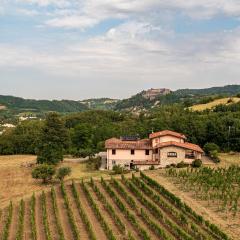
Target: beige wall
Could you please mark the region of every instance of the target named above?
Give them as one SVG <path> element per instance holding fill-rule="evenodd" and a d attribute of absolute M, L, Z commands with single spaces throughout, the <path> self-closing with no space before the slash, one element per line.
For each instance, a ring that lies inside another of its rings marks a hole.
<path fill-rule="evenodd" d="M 165 167 L 166 165 L 173 164 L 173 163 L 176 164 L 182 161 L 183 161 L 190 164 L 194 159 L 187 159 L 185 158 L 185 154 L 186 150 L 185 149 L 173 146 L 168 146 L 170 147 L 165 147 L 160 149 L 160 163 L 162 167 Z M 168 157 L 168 152 L 177 152 L 177 157 Z M 195 159 L 200 159 L 201 159 L 202 155 L 202 154 L 195 152 Z"/>
<path fill-rule="evenodd" d="M 160 137 L 152 139 L 152 146 L 154 147 L 158 144 L 160 143 L 172 141 L 177 142 L 184 142 L 184 140 L 173 136 L 164 136 Z"/>
<path fill-rule="evenodd" d="M 145 155 L 145 150 L 135 150 L 135 154 L 133 155 L 131 155 L 131 150 L 120 149 L 116 149 L 116 154 L 114 155 L 112 155 L 112 149 L 107 149 L 108 168 L 108 169 L 112 169 L 112 162 L 115 161 L 115 164 L 118 165 L 125 166 L 123 165 L 129 164 L 130 166 L 130 163 L 132 160 L 137 161 L 143 161 L 152 160 L 152 150 L 149 150 L 149 155 Z"/>
<path fill-rule="evenodd" d="M 152 150 L 149 150 L 149 155 L 145 155 L 145 150 L 135 150 L 135 154 L 131 156 L 131 150 L 120 149 L 116 149 L 116 155 L 112 155 L 112 149 L 108 149 L 107 152 L 107 169 L 111 170 L 113 166 L 113 160 L 115 163 L 115 165 L 120 165 L 127 168 L 130 168 L 130 164 L 132 160 L 135 161 L 155 161 L 155 154 L 152 153 Z M 176 164 L 182 161 L 187 162 L 185 163 L 190 163 L 194 160 L 192 159 L 185 159 L 185 154 L 186 150 L 182 148 L 173 146 L 168 146 L 170 147 L 166 147 L 159 149 L 159 153 L 156 157 L 159 159 L 160 157 L 160 165 L 161 167 L 165 167 L 165 166 L 173 163 Z M 167 156 L 168 152 L 177 152 L 177 157 L 169 157 Z M 200 159 L 202 158 L 202 154 L 195 152 L 195 159 Z M 140 165 L 139 167 L 142 169 L 147 169 L 150 167 L 148 166 L 144 166 Z"/>
<path fill-rule="evenodd" d="M 165 166 L 173 163 L 176 164 L 180 162 L 185 160 L 185 149 L 180 148 L 172 146 L 168 146 L 170 147 L 165 147 L 161 149 L 160 150 L 160 162 L 161 166 Z M 177 152 L 177 157 L 168 157 L 168 152 Z"/>

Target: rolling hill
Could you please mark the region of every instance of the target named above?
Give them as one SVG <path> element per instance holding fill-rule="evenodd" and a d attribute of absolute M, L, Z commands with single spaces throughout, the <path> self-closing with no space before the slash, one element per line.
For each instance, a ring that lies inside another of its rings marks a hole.
<path fill-rule="evenodd" d="M 200 103 L 208 97 L 215 97 L 219 96 L 226 97 L 233 96 L 240 93 L 240 85 L 229 85 L 221 87 L 215 87 L 203 89 L 181 89 L 174 91 L 172 91 L 167 94 L 160 94 L 153 99 L 148 99 L 144 97 L 145 91 L 137 94 L 127 99 L 122 100 L 117 103 L 115 109 L 116 110 L 123 111 L 121 110 L 136 111 L 147 110 L 152 108 L 156 106 L 163 105 L 178 103 L 183 103 L 188 106 L 192 106 L 192 105 Z"/>
<path fill-rule="evenodd" d="M 11 113 L 18 114 L 24 112 L 42 113 L 50 111 L 55 111 L 61 113 L 68 113 L 79 112 L 93 109 L 98 110 L 130 111 L 135 112 L 146 111 L 157 106 L 178 103 L 182 103 L 189 107 L 198 104 L 205 103 L 206 98 L 215 98 L 220 96 L 225 97 L 234 96 L 240 93 L 240 85 L 229 85 L 222 87 L 215 87 L 203 89 L 180 89 L 172 92 L 170 89 L 161 88 L 157 89 L 151 89 L 143 91 L 129 98 L 121 100 L 108 98 L 88 99 L 79 101 L 67 100 L 42 100 L 26 99 L 18 97 L 0 95 L 0 110 L 6 110 Z"/>
<path fill-rule="evenodd" d="M 88 108 L 87 106 L 77 101 L 67 100 L 59 100 L 61 101 L 55 100 L 52 101 L 48 100 L 41 100 L 25 99 L 17 97 L 11 96 L 6 96 L 0 95 L 0 105 L 6 106 L 8 110 L 14 110 L 18 112 L 27 112 L 25 111 L 32 112 L 41 112 L 54 111 L 62 113 L 71 112 L 77 112 L 87 110 Z"/>

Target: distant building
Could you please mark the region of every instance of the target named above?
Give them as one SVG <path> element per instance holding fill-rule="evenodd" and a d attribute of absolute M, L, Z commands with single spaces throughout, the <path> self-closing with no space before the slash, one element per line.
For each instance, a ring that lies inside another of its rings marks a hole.
<path fill-rule="evenodd" d="M 154 100 L 157 96 L 162 95 L 166 95 L 172 92 L 170 91 L 172 90 L 164 88 L 156 89 L 152 88 L 150 89 L 145 91 L 143 95 L 143 97 L 147 99 Z"/>
<path fill-rule="evenodd" d="M 156 168 L 165 167 L 171 164 L 176 164 L 182 161 L 187 163 L 191 163 L 195 159 L 201 159 L 202 157 L 203 151 L 200 146 L 190 143 L 186 142 L 186 138 L 185 135 L 175 132 L 167 130 L 150 134 L 148 139 L 142 139 L 120 138 L 122 139 L 113 138 L 106 140 L 105 147 L 107 151 L 107 155 L 105 160 L 105 164 L 103 164 L 105 169 L 112 170 L 114 165 L 120 165 L 128 169 L 135 169 L 137 168 L 141 170 L 147 169 L 151 166 L 154 166 Z"/>
<path fill-rule="evenodd" d="M 20 116 L 19 119 L 21 121 L 23 121 L 36 119 L 38 118 L 34 116 Z"/>
<path fill-rule="evenodd" d="M 7 124 L 3 124 L 2 127 L 7 128 L 15 128 L 15 125 L 6 123 Z"/>

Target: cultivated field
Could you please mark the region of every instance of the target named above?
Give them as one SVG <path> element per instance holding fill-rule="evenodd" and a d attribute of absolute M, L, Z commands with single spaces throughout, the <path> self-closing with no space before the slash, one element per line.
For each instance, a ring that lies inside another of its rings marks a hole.
<path fill-rule="evenodd" d="M 186 171 L 186 169 L 178 169 L 175 173 L 174 171 L 170 174 L 166 174 L 165 170 L 148 171 L 147 174 L 170 191 L 179 197 L 207 220 L 216 224 L 234 239 L 239 239 L 240 231 L 240 222 L 239 179 L 240 170 L 237 167 L 228 169 L 233 164 L 234 164 L 240 167 L 240 156 L 239 152 L 234 154 L 220 154 L 221 164 L 209 164 L 206 166 L 216 170 L 196 171 Z M 221 168 L 221 171 L 216 169 Z"/>
<path fill-rule="evenodd" d="M 217 105 L 224 104 L 224 105 L 228 104 L 228 102 L 230 98 L 223 98 L 221 99 L 217 99 L 213 101 L 206 104 L 201 104 L 195 105 L 189 108 L 192 110 L 195 111 L 202 111 L 207 109 L 211 109 L 217 106 Z M 236 98 L 231 98 L 233 101 L 233 103 L 236 103 L 240 101 L 240 98 L 234 97 Z"/>
<path fill-rule="evenodd" d="M 25 199 L 19 203 L 11 204 L 1 212 L 0 227 L 1 239 L 33 239 L 48 240 L 55 239 L 70 240 L 74 239 L 109 240 L 140 239 L 147 240 L 151 239 L 174 240 L 219 239 L 217 240 L 229 239 L 219 228 L 205 220 L 190 208 L 180 201 L 180 199 L 168 191 L 151 178 L 142 173 L 140 177 L 105 180 L 77 181 L 56 186 L 39 194 L 33 195 L 30 199 Z"/>
<path fill-rule="evenodd" d="M 17 201 L 24 197 L 29 197 L 33 193 L 45 189 L 49 189 L 50 185 L 44 185 L 39 181 L 32 178 L 31 174 L 32 168 L 36 162 L 36 156 L 26 155 L 13 155 L 11 156 L 0 156 L 0 208 L 4 206 L 8 205 L 10 200 Z M 106 176 L 108 174 L 104 172 L 94 171 L 89 171 L 86 167 L 86 163 L 82 163 L 74 162 L 74 160 L 66 160 L 58 166 L 67 166 L 71 167 L 72 171 L 70 178 L 85 178 L 102 176 Z M 57 180 L 54 184 L 58 184 Z"/>

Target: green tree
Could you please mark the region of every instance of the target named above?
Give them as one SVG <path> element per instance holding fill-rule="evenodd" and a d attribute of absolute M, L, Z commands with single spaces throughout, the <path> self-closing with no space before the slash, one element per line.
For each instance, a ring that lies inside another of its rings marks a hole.
<path fill-rule="evenodd" d="M 204 146 L 204 151 L 208 154 L 209 154 L 213 151 L 215 151 L 219 152 L 220 150 L 219 146 L 217 144 L 213 143 L 206 143 Z"/>
<path fill-rule="evenodd" d="M 75 147 L 79 150 L 79 149 L 83 149 L 92 148 L 93 131 L 91 126 L 89 124 L 83 123 L 85 124 L 79 124 L 72 129 L 71 132 L 71 139 L 74 146 Z"/>
<path fill-rule="evenodd" d="M 70 175 L 71 173 L 71 168 L 69 167 L 62 167 L 57 170 L 56 179 L 57 177 L 60 181 L 64 181 L 63 180 L 65 177 Z"/>
<path fill-rule="evenodd" d="M 53 166 L 52 165 L 42 164 L 33 169 L 32 173 L 32 177 L 36 179 L 42 179 L 43 183 L 46 183 L 51 180 L 54 174 L 55 174 L 55 170 Z"/>
<path fill-rule="evenodd" d="M 69 135 L 67 130 L 65 127 L 64 123 L 60 117 L 57 113 L 49 113 L 46 118 L 46 120 L 41 133 L 40 142 L 37 152 L 38 157 L 37 158 L 37 163 L 57 164 L 58 163 L 63 160 L 63 156 L 64 150 L 68 147 L 69 143 Z"/>

